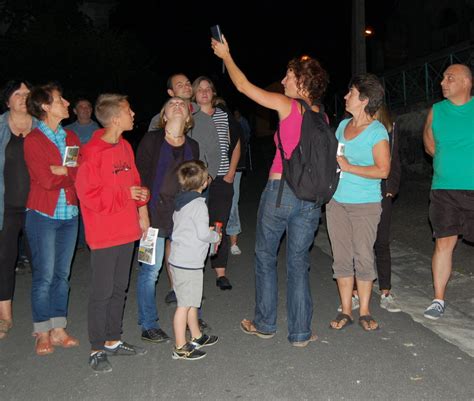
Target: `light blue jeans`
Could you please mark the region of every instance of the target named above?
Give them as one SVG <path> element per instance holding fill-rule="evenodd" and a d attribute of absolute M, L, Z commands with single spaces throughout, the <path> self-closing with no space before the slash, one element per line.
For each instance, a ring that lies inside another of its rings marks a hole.
<path fill-rule="evenodd" d="M 269 180 L 262 194 L 258 211 L 256 233 L 255 261 L 256 291 L 255 317 L 253 321 L 257 330 L 266 333 L 275 333 L 277 328 L 278 277 L 277 272 L 277 257 L 281 239 L 286 230 L 287 245 L 286 254 L 287 286 L 287 309 L 288 341 L 293 342 L 305 341 L 310 338 L 313 306 L 309 280 L 310 264 L 309 250 L 313 243 L 315 233 L 319 224 L 320 208 L 314 203 L 298 199 L 286 184 L 284 188 L 280 206 L 276 208 L 276 203 L 280 180 Z"/>
<path fill-rule="evenodd" d="M 140 264 L 137 280 L 137 293 L 138 315 L 138 322 L 142 327 L 143 330 L 156 329 L 160 328 L 158 321 L 159 318 L 156 303 L 156 283 L 163 264 L 164 251 L 165 247 L 165 238 L 158 237 L 156 244 L 156 253 L 155 264 L 151 265 L 143 263 Z"/>
<path fill-rule="evenodd" d="M 233 185 L 234 192 L 231 209 L 226 229 L 226 235 L 237 235 L 241 233 L 241 228 L 239 212 L 240 183 L 241 182 L 242 172 L 238 171 L 235 175 Z"/>

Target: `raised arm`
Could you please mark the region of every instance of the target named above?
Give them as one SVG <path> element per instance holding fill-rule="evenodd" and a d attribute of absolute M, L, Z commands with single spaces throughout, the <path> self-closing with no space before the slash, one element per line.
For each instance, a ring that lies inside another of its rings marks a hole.
<path fill-rule="evenodd" d="M 260 88 L 250 82 L 236 64 L 231 56 L 228 44 L 224 36 L 223 37 L 223 43 L 219 42 L 214 39 L 211 40 L 211 46 L 217 56 L 223 60 L 231 79 L 238 91 L 242 93 L 260 105 L 267 108 L 272 109 L 277 111 L 281 119 L 286 117 L 291 112 L 291 99 L 284 95 L 279 93 L 270 92 Z"/>
<path fill-rule="evenodd" d="M 435 145 L 432 128 L 433 112 L 431 108 L 430 111 L 427 117 L 424 128 L 423 135 L 423 140 L 424 144 L 425 152 L 432 156 L 434 156 L 435 152 Z"/>

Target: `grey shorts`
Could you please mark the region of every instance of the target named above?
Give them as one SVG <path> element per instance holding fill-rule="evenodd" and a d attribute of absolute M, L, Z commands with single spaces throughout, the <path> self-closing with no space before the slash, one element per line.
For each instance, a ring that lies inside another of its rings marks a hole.
<path fill-rule="evenodd" d="M 173 281 L 173 288 L 175 292 L 177 300 L 177 306 L 182 307 L 194 307 L 198 308 L 201 306 L 203 290 L 203 269 L 187 269 L 179 268 L 170 264 L 170 269 Z"/>
<path fill-rule="evenodd" d="M 374 245 L 378 225 L 381 213 L 381 202 L 373 203 L 356 204 L 340 203 L 332 199 L 326 206 L 326 212 L 328 233 L 330 238 L 333 256 L 333 278 L 351 277 L 355 275 L 357 279 L 364 281 L 373 281 L 376 277 L 374 258 Z"/>

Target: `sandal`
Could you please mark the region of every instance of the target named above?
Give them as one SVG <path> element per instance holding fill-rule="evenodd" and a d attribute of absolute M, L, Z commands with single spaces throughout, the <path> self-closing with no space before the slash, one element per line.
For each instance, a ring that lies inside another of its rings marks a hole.
<path fill-rule="evenodd" d="M 70 348 L 74 347 L 79 346 L 79 340 L 73 337 L 68 334 L 65 334 L 67 335 L 61 338 L 55 338 L 51 335 L 50 334 L 50 339 L 51 345 L 66 348 Z"/>
<path fill-rule="evenodd" d="M 240 327 L 244 333 L 251 335 L 255 335 L 260 338 L 265 339 L 269 339 L 273 337 L 274 337 L 275 333 L 264 333 L 257 330 L 254 324 L 251 320 L 247 319 L 243 319 L 240 323 Z"/>
<path fill-rule="evenodd" d="M 4 320 L 0 319 L 0 339 L 2 339 L 6 337 L 8 332 L 12 327 L 13 325 L 11 320 Z"/>
<path fill-rule="evenodd" d="M 364 315 L 359 317 L 359 325 L 366 331 L 375 331 L 379 329 L 379 325 L 378 324 L 373 318 L 371 315 Z M 377 325 L 373 328 L 371 328 L 371 324 L 372 326 L 373 324 Z"/>
<path fill-rule="evenodd" d="M 54 352 L 54 348 L 52 344 L 51 343 L 49 336 L 47 337 L 40 337 L 39 335 L 35 335 L 36 339 L 35 344 L 35 350 L 37 355 L 42 356 L 50 354 Z"/>
<path fill-rule="evenodd" d="M 330 327 L 334 330 L 341 330 L 350 325 L 353 323 L 353 319 L 348 315 L 343 313 L 339 313 L 334 320 L 331 321 L 331 323 L 335 322 L 338 326 L 341 322 L 343 326 L 335 327 L 333 327 L 330 323 Z"/>

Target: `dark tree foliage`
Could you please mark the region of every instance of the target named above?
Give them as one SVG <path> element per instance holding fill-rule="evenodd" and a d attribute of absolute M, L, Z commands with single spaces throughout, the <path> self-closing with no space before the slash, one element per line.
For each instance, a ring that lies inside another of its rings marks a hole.
<path fill-rule="evenodd" d="M 42 83 L 52 80 L 60 82 L 67 98 L 71 100 L 78 96 L 85 96 L 93 100 L 101 93 L 108 91 L 129 94 L 132 105 L 138 113 L 136 119 L 148 119 L 150 114 L 157 111 L 160 105 L 155 103 L 155 97 L 152 89 L 156 82 L 156 74 L 151 71 L 150 66 L 154 58 L 133 33 L 122 29 L 95 27 L 90 19 L 80 11 L 81 0 L 0 0 L 0 47 L 2 58 L 0 65 L 0 84 L 14 77 L 24 77 L 34 83 Z"/>

